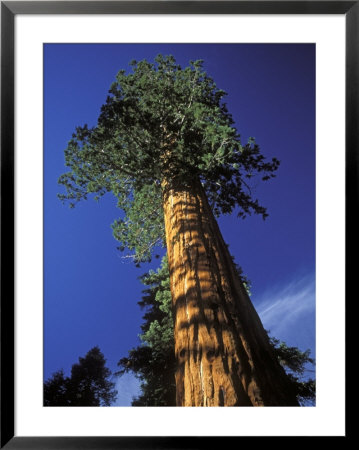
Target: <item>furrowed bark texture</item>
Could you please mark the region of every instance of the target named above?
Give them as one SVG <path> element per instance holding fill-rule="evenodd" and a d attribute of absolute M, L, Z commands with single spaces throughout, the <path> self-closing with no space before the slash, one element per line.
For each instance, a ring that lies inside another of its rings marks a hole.
<path fill-rule="evenodd" d="M 167 188 L 164 192 L 164 213 L 174 318 L 175 352 L 177 361 L 176 380 L 176 398 L 177 406 L 299 406 L 291 390 L 286 374 L 278 362 L 270 346 L 268 337 L 254 308 L 239 278 L 227 247 L 224 241 L 200 183 L 194 182 L 193 186 L 184 188 Z"/>

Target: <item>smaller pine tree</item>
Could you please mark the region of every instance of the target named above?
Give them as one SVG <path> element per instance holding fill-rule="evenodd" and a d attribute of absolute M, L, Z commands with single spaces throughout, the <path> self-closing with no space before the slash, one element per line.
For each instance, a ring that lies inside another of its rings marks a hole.
<path fill-rule="evenodd" d="M 56 372 L 44 384 L 44 406 L 110 406 L 116 399 L 117 392 L 114 388 L 115 384 L 110 380 L 111 372 L 105 365 L 106 361 L 103 354 L 97 346 L 89 351 L 84 357 L 80 357 L 78 363 L 72 365 L 71 376 L 66 378 L 62 369 Z"/>
<path fill-rule="evenodd" d="M 174 374 L 176 364 L 174 350 L 174 338 L 171 305 L 172 300 L 170 290 L 167 257 L 164 257 L 160 267 L 157 271 L 151 271 L 140 279 L 147 288 L 143 292 L 142 300 L 137 303 L 146 311 L 143 317 L 144 321 L 141 327 L 142 331 L 141 337 L 142 345 L 131 350 L 128 356 L 121 359 L 118 364 L 121 369 L 117 373 L 121 375 L 127 372 L 133 372 L 141 381 L 141 388 L 142 394 L 131 402 L 133 406 L 176 406 L 176 390 Z"/>

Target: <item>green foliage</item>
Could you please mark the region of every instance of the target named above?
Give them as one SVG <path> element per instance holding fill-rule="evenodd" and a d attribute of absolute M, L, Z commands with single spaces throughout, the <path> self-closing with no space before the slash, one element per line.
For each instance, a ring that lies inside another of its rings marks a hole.
<path fill-rule="evenodd" d="M 162 201 L 163 187 L 191 185 L 194 179 L 201 180 L 215 215 L 230 213 L 237 207 L 239 216 L 245 216 L 253 212 L 266 216 L 266 211 L 251 194 L 250 179 L 258 173 L 263 181 L 272 177 L 279 164 L 277 158 L 267 163 L 253 139 L 243 146 L 223 99 L 225 94 L 203 70 L 202 61 L 191 61 L 187 68 L 182 69 L 172 56 L 159 55 L 153 64 L 145 60 L 140 62 L 132 61 L 130 72 L 120 71 L 111 87 L 106 102 L 102 107 L 97 125 L 90 129 L 87 125 L 77 128 L 65 151 L 65 161 L 70 170 L 61 176 L 58 182 L 66 188 L 66 193 L 58 196 L 63 200 L 69 200 L 70 206 L 94 193 L 96 200 L 109 191 L 117 197 L 118 206 L 125 211 L 125 218 L 115 222 L 113 226 L 114 234 L 121 244 L 120 248 L 128 248 L 136 263 L 149 260 L 154 246 L 164 241 Z M 141 241 L 138 236 L 142 228 Z"/>
<path fill-rule="evenodd" d="M 305 377 L 305 372 L 312 371 L 308 367 L 312 367 L 315 363 L 314 359 L 310 357 L 310 350 L 308 349 L 304 352 L 295 347 L 290 347 L 284 342 L 270 336 L 270 342 L 277 356 L 280 363 L 285 369 L 288 376 L 291 381 L 293 386 L 296 391 L 297 399 L 302 406 L 310 405 L 314 405 L 316 392 L 316 384 L 314 379 Z"/>
<path fill-rule="evenodd" d="M 271 337 L 270 339 L 272 346 L 276 349 L 276 353 L 279 359 L 281 364 L 288 368 L 291 372 L 303 375 L 305 371 L 305 364 L 309 363 L 314 364 L 315 363 L 314 359 L 310 358 L 310 349 L 303 352 L 296 347 L 288 347 L 286 343 L 282 342 L 275 338 Z"/>
<path fill-rule="evenodd" d="M 44 383 L 44 406 L 110 406 L 116 397 L 117 393 L 114 389 L 115 384 L 108 379 L 111 375 L 111 371 L 105 365 L 105 361 L 104 356 L 98 347 L 94 347 L 86 354 L 84 358 L 80 357 L 78 363 L 72 365 L 71 376 L 65 378 L 63 370 L 54 373 L 53 376 Z"/>
<path fill-rule="evenodd" d="M 153 187 L 145 184 L 141 189 L 134 191 L 132 196 L 127 198 L 128 202 L 121 205 L 125 213 L 125 218 L 116 220 L 112 225 L 113 235 L 122 245 L 118 249 L 123 251 L 126 248 L 131 251 L 136 255 L 136 263 L 140 262 L 150 261 L 152 251 L 155 246 L 160 245 L 165 241 L 164 234 L 164 222 L 161 198 Z"/>

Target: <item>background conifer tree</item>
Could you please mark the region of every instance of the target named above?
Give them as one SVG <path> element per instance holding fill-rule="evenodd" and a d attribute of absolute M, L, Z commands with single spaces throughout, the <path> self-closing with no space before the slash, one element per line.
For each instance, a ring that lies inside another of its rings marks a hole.
<path fill-rule="evenodd" d="M 106 361 L 103 354 L 98 347 L 93 347 L 85 356 L 79 358 L 79 362 L 72 365 L 71 373 L 71 377 L 65 377 L 63 370 L 58 371 L 49 379 L 44 384 L 44 406 L 110 406 L 112 402 L 116 399 L 117 392 L 114 388 L 115 384 L 110 380 L 111 372 L 105 365 Z"/>

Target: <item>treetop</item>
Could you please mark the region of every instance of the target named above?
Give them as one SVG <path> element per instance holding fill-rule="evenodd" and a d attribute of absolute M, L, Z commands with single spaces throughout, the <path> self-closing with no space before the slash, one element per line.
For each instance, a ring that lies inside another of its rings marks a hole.
<path fill-rule="evenodd" d="M 130 62 L 130 71 L 120 70 L 111 86 L 95 127 L 77 127 L 65 151 L 65 161 L 70 171 L 62 175 L 58 181 L 66 188 L 66 193 L 58 196 L 63 200 L 69 200 L 70 206 L 94 193 L 96 200 L 107 192 L 113 192 L 117 199 L 117 204 L 125 213 L 125 219 L 117 220 L 113 226 L 115 237 L 126 247 L 138 254 L 137 261 L 146 260 L 154 246 L 163 240 L 163 226 L 162 197 L 164 186 L 170 187 L 190 185 L 195 178 L 202 183 L 215 215 L 230 213 L 238 206 L 238 215 L 243 217 L 253 212 L 266 216 L 266 211 L 252 195 L 250 179 L 258 173 L 263 180 L 272 178 L 280 162 L 275 158 L 266 162 L 253 138 L 243 145 L 224 100 L 226 94 L 203 69 L 203 60 L 192 61 L 183 69 L 176 62 L 174 57 L 158 55 L 152 64 L 146 60 Z M 141 228 L 142 239 L 145 234 L 152 235 L 144 247 L 136 236 Z"/>

